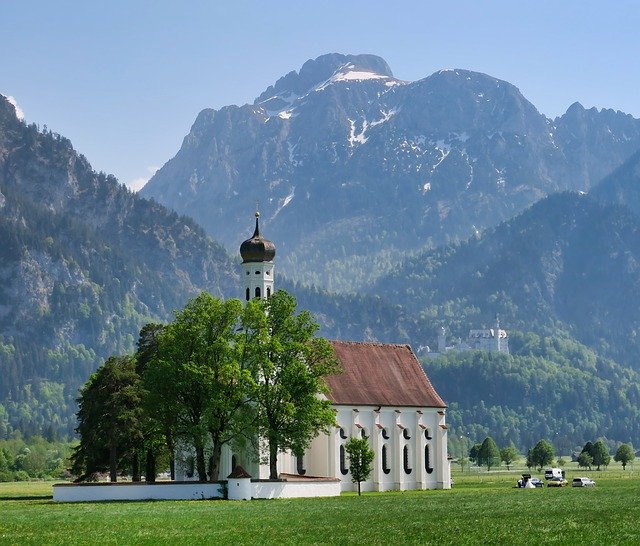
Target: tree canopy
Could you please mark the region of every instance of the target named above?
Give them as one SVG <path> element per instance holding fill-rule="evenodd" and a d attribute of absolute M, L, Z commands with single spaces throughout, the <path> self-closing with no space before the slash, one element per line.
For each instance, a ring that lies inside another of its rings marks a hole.
<path fill-rule="evenodd" d="M 141 421 L 142 416 L 141 403 L 141 391 L 139 377 L 135 370 L 135 360 L 129 356 L 109 358 L 90 378 L 82 390 L 79 398 L 78 425 L 77 431 L 80 437 L 80 442 L 72 456 L 73 471 L 82 478 L 92 473 L 108 469 L 112 483 L 117 481 L 117 473 L 128 461 L 142 440 Z"/>
<path fill-rule="evenodd" d="M 622 463 L 623 470 L 626 470 L 626 465 L 631 462 L 635 459 L 635 453 L 632 447 L 628 444 L 621 444 L 618 448 L 614 456 L 614 461 Z"/>
<path fill-rule="evenodd" d="M 544 439 L 542 439 L 534 446 L 531 452 L 531 462 L 541 470 L 545 466 L 550 465 L 553 461 L 555 454 L 554 448 L 550 442 Z"/>
<path fill-rule="evenodd" d="M 361 482 L 366 481 L 371 473 L 374 456 L 374 452 L 369 445 L 369 438 L 364 438 L 351 437 L 345 444 L 345 449 L 349 458 L 350 466 L 350 470 L 352 482 L 358 484 L 358 495 L 361 495 Z"/>
<path fill-rule="evenodd" d="M 82 389 L 79 411 L 81 443 L 74 457 L 74 471 L 83 476 L 109 465 L 114 480 L 118 468 L 127 462 L 134 467 L 141 455 L 146 454 L 146 479 L 155 478 L 155 461 L 165 445 L 171 461 L 172 478 L 174 474 L 173 454 L 182 447 L 195 453 L 195 469 L 200 480 L 218 480 L 222 446 L 253 443 L 257 460 L 261 441 L 269 458 L 271 478 L 277 478 L 277 455 L 281 451 L 304 452 L 313 437 L 335 424 L 335 414 L 330 402 L 320 395 L 326 391 L 324 376 L 340 371 L 333 349 L 325 339 L 316 336 L 318 325 L 306 310 L 296 314 L 296 299 L 282 290 L 267 300 L 256 299 L 245 306 L 238 300 L 221 301 L 205 292 L 189 301 L 169 325 L 149 324 L 141 329 L 136 356 L 111 357 Z"/>
<path fill-rule="evenodd" d="M 487 437 L 483 442 L 478 453 L 478 463 L 486 466 L 488 471 L 494 466 L 498 466 L 500 463 L 500 451 L 496 443 L 491 437 Z"/>
<path fill-rule="evenodd" d="M 255 299 L 247 304 L 243 321 L 244 351 L 257 380 L 253 397 L 257 414 L 257 424 L 265 440 L 269 459 L 271 479 L 277 479 L 277 457 L 279 452 L 289 449 L 296 453 L 304 452 L 312 438 L 321 431 L 328 431 L 335 423 L 335 414 L 330 401 L 317 396 L 326 391 L 325 376 L 340 371 L 332 346 L 325 339 L 316 337 L 318 325 L 307 310 L 295 315 L 296 298 L 279 289 L 267 300 Z"/>

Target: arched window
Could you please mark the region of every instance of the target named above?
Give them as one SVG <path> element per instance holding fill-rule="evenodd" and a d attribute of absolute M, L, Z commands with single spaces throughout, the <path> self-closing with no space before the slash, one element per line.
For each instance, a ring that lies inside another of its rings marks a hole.
<path fill-rule="evenodd" d="M 430 446 L 426 444 L 425 448 L 424 457 L 425 465 L 425 469 L 428 474 L 432 473 L 434 469 L 431 467 L 430 462 Z"/>
<path fill-rule="evenodd" d="M 296 470 L 299 475 L 304 475 L 306 474 L 306 470 L 304 467 L 304 454 L 300 453 L 302 454 L 296 455 Z"/>
<path fill-rule="evenodd" d="M 428 428 L 424 430 L 425 439 L 430 440 L 432 439 L 429 429 Z"/>
<path fill-rule="evenodd" d="M 391 470 L 388 465 L 388 451 L 387 446 L 385 443 L 382 447 L 382 470 L 384 474 L 388 474 L 392 471 Z"/>
<path fill-rule="evenodd" d="M 403 429 L 403 435 L 404 439 L 409 440 L 411 439 L 411 437 L 409 429 L 405 429 L 407 428 Z"/>
<path fill-rule="evenodd" d="M 339 453 L 340 459 L 340 471 L 342 475 L 346 475 L 349 471 L 349 470 L 346 466 L 346 458 L 345 449 L 344 445 L 341 444 Z"/>
<path fill-rule="evenodd" d="M 267 287 L 266 292 L 266 297 L 269 298 L 271 297 L 271 287 Z"/>
<path fill-rule="evenodd" d="M 246 291 L 246 301 L 249 301 L 250 299 L 250 290 L 247 286 Z"/>
<path fill-rule="evenodd" d="M 234 471 L 237 465 L 237 459 L 235 454 L 233 454 L 231 460 L 231 470 Z"/>
<path fill-rule="evenodd" d="M 366 429 L 365 428 L 361 428 L 360 431 L 360 435 L 362 439 L 366 439 L 367 437 L 366 433 Z"/>
<path fill-rule="evenodd" d="M 386 428 L 382 428 L 381 431 L 382 437 L 387 440 L 389 439 L 389 436 Z"/>
<path fill-rule="evenodd" d="M 260 298 L 261 296 L 261 291 L 260 287 L 256 287 L 255 290 L 255 296 L 256 298 Z"/>
<path fill-rule="evenodd" d="M 404 470 L 406 474 L 411 474 L 412 470 L 410 467 L 409 462 L 409 446 L 405 445 L 403 449 L 403 462 Z"/>
<path fill-rule="evenodd" d="M 343 428 L 340 428 L 339 430 L 339 434 L 340 438 L 345 439 L 347 439 L 347 436 Z"/>

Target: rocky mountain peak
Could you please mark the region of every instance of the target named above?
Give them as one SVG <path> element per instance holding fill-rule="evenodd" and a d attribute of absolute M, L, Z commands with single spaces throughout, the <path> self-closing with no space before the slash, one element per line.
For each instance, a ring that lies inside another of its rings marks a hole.
<path fill-rule="evenodd" d="M 393 73 L 385 60 L 378 56 L 366 54 L 353 55 L 333 53 L 323 55 L 315 59 L 306 61 L 299 72 L 293 71 L 282 77 L 272 86 L 270 86 L 255 100 L 254 104 L 261 104 L 270 110 L 275 108 L 275 101 L 282 102 L 290 102 L 305 94 L 315 87 L 330 79 L 338 72 L 358 71 L 376 74 L 382 77 L 393 78 Z"/>

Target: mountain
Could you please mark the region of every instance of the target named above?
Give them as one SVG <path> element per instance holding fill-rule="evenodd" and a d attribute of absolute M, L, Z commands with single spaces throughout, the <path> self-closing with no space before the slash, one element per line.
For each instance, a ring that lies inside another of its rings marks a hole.
<path fill-rule="evenodd" d="M 493 324 L 496 313 L 509 329 L 568 335 L 625 366 L 640 371 L 640 351 L 636 340 L 640 324 L 640 219 L 624 207 L 602 203 L 589 196 L 576 193 L 561 193 L 543 199 L 518 216 L 463 243 L 420 254 L 408 260 L 392 274 L 383 277 L 371 289 L 378 293 L 384 291 L 388 300 L 400 303 L 408 314 L 420 314 L 431 322 L 433 329 L 428 343 L 433 344 L 436 338 L 436 327 L 445 326 L 454 337 L 465 336 L 470 327 Z"/>
<path fill-rule="evenodd" d="M 640 151 L 631 156 L 631 158 L 606 177 L 591 190 L 590 195 L 605 202 L 619 204 L 629 208 L 635 214 L 640 216 Z"/>
<path fill-rule="evenodd" d="M 189 297 L 205 289 L 216 295 L 230 294 L 237 284 L 237 273 L 225 250 L 189 218 L 184 218 L 154 202 L 135 196 L 111 176 L 94 172 L 84 157 L 76 153 L 67 139 L 18 120 L 13 107 L 4 97 L 0 99 L 0 289 L 0 429 L 11 424 L 27 434 L 52 428 L 72 433 L 77 389 L 107 355 L 132 351 L 140 327 L 148 321 L 165 319 Z"/>
<path fill-rule="evenodd" d="M 416 82 L 398 81 L 384 60 L 376 56 L 330 54 L 306 62 L 299 72 L 291 72 L 260 94 L 253 104 L 201 111 L 176 156 L 163 166 L 140 193 L 193 218 L 232 249 L 244 238 L 246 212 L 259 199 L 265 228 L 282 249 L 278 267 L 293 279 L 333 290 L 364 289 L 395 266 L 404 255 L 460 239 L 507 219 L 546 195 L 565 190 L 586 191 L 640 148 L 640 121 L 619 111 L 586 109 L 576 103 L 555 121 L 544 116 L 511 84 L 483 74 L 464 70 L 443 70 Z"/>
<path fill-rule="evenodd" d="M 96 172 L 64 137 L 18 120 L 13 106 L 0 95 L 0 280 L 0 439 L 16 428 L 24 434 L 71 435 L 75 426 L 75 399 L 79 388 L 108 355 L 132 353 L 140 328 L 149 321 L 166 321 L 193 296 L 204 290 L 221 297 L 238 297 L 238 256 L 231 257 L 192 220 L 130 192 L 112 176 Z M 300 307 L 313 311 L 321 325 L 321 334 L 340 339 L 372 339 L 397 342 L 419 337 L 424 326 L 405 314 L 401 308 L 377 297 L 356 295 L 334 296 L 318 289 L 299 286 L 278 275 L 277 285 L 296 294 Z M 245 238 L 252 233 L 251 213 L 245 224 Z"/>

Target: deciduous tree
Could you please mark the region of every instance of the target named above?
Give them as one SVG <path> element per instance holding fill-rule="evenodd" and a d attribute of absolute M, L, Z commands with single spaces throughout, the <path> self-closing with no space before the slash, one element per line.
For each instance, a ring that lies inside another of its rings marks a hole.
<path fill-rule="evenodd" d="M 588 452 L 584 451 L 580 453 L 580 454 L 577 461 L 580 468 L 587 468 L 590 470 L 593 463 L 593 458 Z"/>
<path fill-rule="evenodd" d="M 610 462 L 611 458 L 608 449 L 606 445 L 603 440 L 597 440 L 593 445 L 593 464 L 597 466 L 597 471 L 600 471 L 600 466 L 608 466 Z"/>
<path fill-rule="evenodd" d="M 487 437 L 483 442 L 478 453 L 478 458 L 479 462 L 486 466 L 488 471 L 494 466 L 498 466 L 500 463 L 501 453 L 496 443 L 491 437 Z"/>
<path fill-rule="evenodd" d="M 374 457 L 374 451 L 370 448 L 368 438 L 363 438 L 351 437 L 345 444 L 345 449 L 349 458 L 351 478 L 352 482 L 358 484 L 358 494 L 361 495 L 361 482 L 367 480 L 372 471 L 372 464 Z"/>
<path fill-rule="evenodd" d="M 507 470 L 510 470 L 510 465 L 516 460 L 517 460 L 520 455 L 516 447 L 511 443 L 510 445 L 504 448 L 500 452 L 500 457 L 503 462 L 507 465 Z"/>
<path fill-rule="evenodd" d="M 621 444 L 618 448 L 614 456 L 614 461 L 621 462 L 624 470 L 626 470 L 626 464 L 633 461 L 635 458 L 635 453 L 632 447 L 628 444 Z"/>
<path fill-rule="evenodd" d="M 209 466 L 209 477 L 213 482 L 218 479 L 222 446 L 245 432 L 247 424 L 245 416 L 250 407 L 248 403 L 253 387 L 252 374 L 241 357 L 245 349 L 237 332 L 242 311 L 242 303 L 238 300 L 228 300 L 224 302 L 206 293 L 202 293 L 187 304 L 164 330 L 159 339 L 158 358 L 152 360 L 145 374 L 145 384 L 152 400 L 158 403 L 156 414 L 160 420 L 175 414 L 176 434 L 193 446 L 196 454 L 196 467 L 199 479 L 204 482 L 207 478 L 205 451 L 209 438 L 211 442 L 211 462 Z"/>
<path fill-rule="evenodd" d="M 253 368 L 256 381 L 254 398 L 260 432 L 265 437 L 268 451 L 271 479 L 277 479 L 277 457 L 279 452 L 289 449 L 296 453 L 303 453 L 313 437 L 335 425 L 335 413 L 330 402 L 318 395 L 326 391 L 325 376 L 340 371 L 332 346 L 324 339 L 315 336 L 319 326 L 306 310 L 295 315 L 296 299 L 280 289 L 267 300 L 255 299 L 247 304 L 243 320 L 244 356 Z"/>
<path fill-rule="evenodd" d="M 531 457 L 532 463 L 540 469 L 541 471 L 544 466 L 550 465 L 553 461 L 555 455 L 555 451 L 552 445 L 549 441 L 542 439 L 536 444 L 532 450 Z"/>

